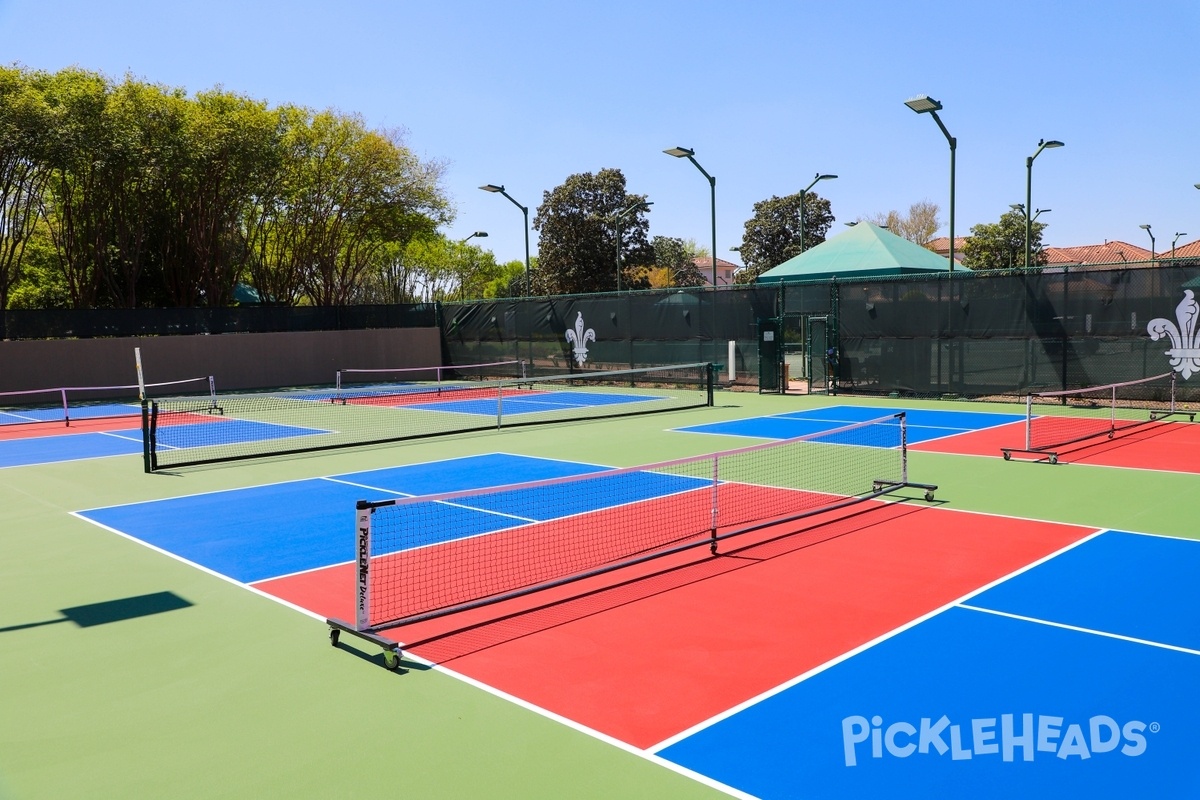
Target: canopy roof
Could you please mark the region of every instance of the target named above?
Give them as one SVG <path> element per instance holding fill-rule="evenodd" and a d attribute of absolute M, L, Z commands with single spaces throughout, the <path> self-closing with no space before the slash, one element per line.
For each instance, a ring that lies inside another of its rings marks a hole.
<path fill-rule="evenodd" d="M 761 274 L 757 281 L 764 282 L 828 279 L 832 277 L 847 278 L 886 275 L 945 272 L 950 270 L 950 263 L 948 259 L 869 222 L 860 222 L 845 231 Z"/>

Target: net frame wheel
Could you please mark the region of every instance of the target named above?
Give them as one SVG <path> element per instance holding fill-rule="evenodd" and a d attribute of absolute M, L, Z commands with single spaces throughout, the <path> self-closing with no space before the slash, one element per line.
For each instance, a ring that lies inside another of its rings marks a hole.
<path fill-rule="evenodd" d="M 1048 463 L 1053 464 L 1058 464 L 1058 458 L 1057 454 L 1053 454 L 1048 457 Z"/>
<path fill-rule="evenodd" d="M 385 669 L 394 672 L 400 671 L 401 665 L 401 653 L 399 649 L 393 650 L 385 650 L 383 654 L 384 656 L 384 665 Z"/>
<path fill-rule="evenodd" d="M 924 494 L 924 500 L 931 503 L 934 499 L 934 491 L 926 491 Z"/>
<path fill-rule="evenodd" d="M 340 638 L 340 631 L 335 628 L 330 628 L 329 633 L 329 637 L 330 643 L 334 648 L 338 647 Z"/>
<path fill-rule="evenodd" d="M 1012 455 L 1010 451 L 1003 451 L 1002 456 L 1003 454 L 1003 458 L 1006 462 L 1011 460 L 1011 455 Z"/>

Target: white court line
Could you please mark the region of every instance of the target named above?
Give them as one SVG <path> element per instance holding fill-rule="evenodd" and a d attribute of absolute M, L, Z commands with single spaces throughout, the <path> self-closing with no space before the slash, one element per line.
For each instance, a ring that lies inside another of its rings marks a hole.
<path fill-rule="evenodd" d="M 957 607 L 967 610 L 1004 617 L 1021 621 L 1108 638 L 1200 656 L 1200 650 L 1104 631 L 1006 612 L 972 605 L 961 602 Z"/>
<path fill-rule="evenodd" d="M 1069 551 L 1103 534 L 1105 530 L 1096 530 L 1091 534 L 968 593 L 952 601 L 830 660 L 796 677 L 692 726 L 648 748 L 648 752 L 657 753 L 741 712 L 772 698 L 812 677 L 825 671 L 902 633 L 950 609 L 960 605 L 965 601 Z"/>

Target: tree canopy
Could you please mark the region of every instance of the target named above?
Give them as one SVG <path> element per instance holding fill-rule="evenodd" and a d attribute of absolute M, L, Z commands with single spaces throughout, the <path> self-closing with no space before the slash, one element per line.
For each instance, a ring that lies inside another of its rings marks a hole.
<path fill-rule="evenodd" d="M 803 225 L 803 245 L 801 245 L 801 193 L 781 197 L 776 196 L 753 204 L 754 216 L 746 222 L 740 251 L 745 267 L 737 276 L 737 282 L 742 283 L 753 281 L 760 274 L 825 241 L 829 230 L 835 220 L 828 200 L 809 190 L 803 197 L 804 218 Z"/>
<path fill-rule="evenodd" d="M 605 168 L 596 173 L 581 173 L 568 176 L 564 183 L 545 193 L 533 221 L 533 227 L 539 231 L 539 265 L 532 276 L 534 294 L 564 294 L 614 291 L 619 287 L 625 289 L 649 288 L 644 268 L 654 263 L 654 252 L 647 240 L 646 196 L 626 192 L 626 178 L 619 169 Z"/>
<path fill-rule="evenodd" d="M 881 227 L 918 245 L 925 246 L 932 240 L 942 224 L 938 216 L 940 210 L 938 205 L 928 200 L 924 200 L 911 204 L 906 215 L 894 210 L 883 213 L 859 218 Z"/>
<path fill-rule="evenodd" d="M 965 242 L 962 261 L 964 267 L 974 270 L 1002 270 L 1025 267 L 1025 217 L 1022 211 L 1012 210 L 1003 214 L 997 223 L 981 223 L 970 228 L 971 235 Z M 1031 267 L 1046 264 L 1046 256 L 1041 241 L 1046 224 L 1033 221 L 1031 228 L 1030 246 L 1031 250 Z"/>
<path fill-rule="evenodd" d="M 183 91 L 126 77 L 119 83 L 93 72 L 73 68 L 52 73 L 0 68 L 0 302 L 62 303 L 75 308 L 231 304 L 237 283 L 247 282 L 272 303 L 344 304 L 364 295 L 367 284 L 384 282 L 397 254 L 416 238 L 432 236 L 453 215 L 441 184 L 443 165 L 414 156 L 398 131 L 370 130 L 357 115 L 287 106 L 278 107 L 218 89 L 190 97 Z"/>

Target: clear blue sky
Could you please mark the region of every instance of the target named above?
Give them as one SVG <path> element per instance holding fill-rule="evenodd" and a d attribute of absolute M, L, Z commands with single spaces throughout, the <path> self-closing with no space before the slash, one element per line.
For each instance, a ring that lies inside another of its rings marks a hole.
<path fill-rule="evenodd" d="M 372 127 L 403 127 L 415 153 L 447 162 L 444 186 L 458 213 L 447 234 L 458 239 L 483 229 L 498 260 L 522 259 L 521 213 L 502 197 L 477 190 L 484 183 L 502 184 L 534 213 L 544 193 L 573 173 L 620 167 L 631 190 L 652 199 L 651 233 L 710 241 L 709 185 L 687 161 L 662 155 L 664 147 L 686 146 L 717 180 L 717 255 L 731 260 L 755 201 L 800 191 L 819 170 L 841 176 L 815 189 L 832 202 L 836 224 L 929 199 L 940 204 L 945 235 L 949 206 L 948 145 L 932 119 L 912 113 L 902 101 L 926 93 L 943 102 L 942 120 L 958 139 L 956 233 L 992 221 L 1025 196 L 1025 162 L 1042 138 L 1063 140 L 1067 147 L 1041 153 L 1033 168 L 1033 206 L 1048 209 L 1045 244 L 1069 247 L 1115 239 L 1150 246 L 1139 224 L 1151 223 L 1160 253 L 1181 230 L 1180 244 L 1200 237 L 1200 51 L 1200 4 L 1194 0 L 1054 2 L 807 2 L 610 0 L 600 3 L 438 0 L 385 2 L 89 0 L 0 0 L 0 61 L 53 71 L 69 65 L 198 91 L 218 85 L 259 99 L 360 113 Z"/>

